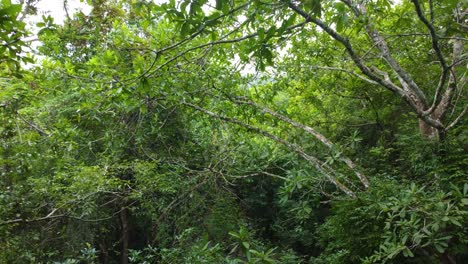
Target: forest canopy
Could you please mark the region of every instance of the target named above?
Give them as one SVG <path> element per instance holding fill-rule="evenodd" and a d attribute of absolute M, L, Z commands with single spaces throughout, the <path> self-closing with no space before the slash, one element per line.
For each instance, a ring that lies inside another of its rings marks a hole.
<path fill-rule="evenodd" d="M 467 0 L 279 0 L 275 1 L 199 0 L 159 1 L 141 0 L 89 0 L 90 12 L 70 12 L 67 1 L 63 1 L 64 23 L 57 23 L 46 14 L 34 25 L 27 25 L 28 18 L 38 16 L 37 0 L 0 1 L 0 263 L 310 263 L 462 263 L 468 256 L 468 210 L 466 98 L 468 7 Z"/>

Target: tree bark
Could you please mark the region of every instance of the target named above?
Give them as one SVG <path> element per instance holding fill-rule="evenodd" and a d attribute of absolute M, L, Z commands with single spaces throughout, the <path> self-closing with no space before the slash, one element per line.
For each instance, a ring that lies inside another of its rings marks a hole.
<path fill-rule="evenodd" d="M 317 158 L 306 153 L 302 148 L 297 145 L 266 131 L 259 128 L 245 123 L 237 119 L 232 118 L 220 115 L 212 112 L 199 106 L 190 103 L 184 102 L 183 104 L 207 115 L 215 118 L 221 120 L 241 126 L 260 135 L 264 136 L 274 141 L 283 145 L 289 149 L 295 152 L 300 156 L 307 161 L 319 172 L 323 175 L 340 190 L 352 198 L 356 198 L 356 193 L 344 184 L 340 182 L 336 176 L 338 173 L 332 168 Z"/>
<path fill-rule="evenodd" d="M 432 139 L 438 139 L 438 130 L 431 126 L 423 120 L 421 119 L 419 119 L 419 128 L 420 134 L 424 137 Z"/>
<path fill-rule="evenodd" d="M 319 133 L 319 132 L 308 126 L 295 121 L 286 116 L 281 114 L 266 107 L 260 105 L 250 100 L 242 99 L 244 100 L 235 100 L 235 102 L 247 104 L 255 107 L 261 110 L 262 112 L 267 113 L 295 127 L 304 131 L 313 136 L 318 140 L 324 145 L 331 149 L 337 147 L 329 140 L 323 135 Z M 346 164 L 351 171 L 353 171 L 363 185 L 366 190 L 369 186 L 369 182 L 366 176 L 358 170 L 357 165 L 349 158 L 342 154 L 339 159 Z"/>
<path fill-rule="evenodd" d="M 129 263 L 128 254 L 129 232 L 128 227 L 128 214 L 127 209 L 124 204 L 124 206 L 121 210 L 120 214 L 121 222 L 122 243 L 121 262 L 123 264 L 127 264 Z"/>
<path fill-rule="evenodd" d="M 102 264 L 108 264 L 109 262 L 109 255 L 106 241 L 104 239 L 100 244 L 99 242 L 100 250 L 100 259 Z"/>

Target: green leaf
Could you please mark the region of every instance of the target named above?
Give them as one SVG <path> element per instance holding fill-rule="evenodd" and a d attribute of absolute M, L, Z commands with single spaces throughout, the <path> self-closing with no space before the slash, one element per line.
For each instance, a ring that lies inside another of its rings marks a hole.
<path fill-rule="evenodd" d="M 412 251 L 406 247 L 403 249 L 403 255 L 406 257 L 414 257 L 414 255 Z"/>
<path fill-rule="evenodd" d="M 1 1 L 2 7 L 7 7 L 11 5 L 11 0 L 3 0 Z"/>
<path fill-rule="evenodd" d="M 186 8 L 190 2 L 191 1 L 183 1 L 180 5 L 180 10 L 184 12 L 186 11 Z"/>
<path fill-rule="evenodd" d="M 267 37 L 267 38 L 271 38 L 272 37 L 275 35 L 277 29 L 275 25 L 272 26 L 268 29 L 266 33 Z"/>
<path fill-rule="evenodd" d="M 322 5 L 321 0 L 305 0 L 305 4 L 310 10 L 312 14 L 312 16 L 319 17 L 321 17 L 322 11 Z"/>
<path fill-rule="evenodd" d="M 459 222 L 459 221 L 454 218 L 450 218 L 450 222 L 457 226 L 462 227 L 464 226 Z"/>
<path fill-rule="evenodd" d="M 462 198 L 461 201 L 463 205 L 468 205 L 468 198 Z"/>
<path fill-rule="evenodd" d="M 227 233 L 229 234 L 229 235 L 235 238 L 240 238 L 239 234 L 235 232 L 231 231 Z"/>
<path fill-rule="evenodd" d="M 434 246 L 436 250 L 440 253 L 444 253 L 445 252 L 445 248 L 443 248 L 440 244 L 436 243 L 435 242 Z"/>
<path fill-rule="evenodd" d="M 139 87 L 141 91 L 142 92 L 146 93 L 150 91 L 150 85 L 148 79 L 145 77 L 144 77 L 140 79 L 140 83 Z"/>
<path fill-rule="evenodd" d="M 223 7 L 224 1 L 222 0 L 216 0 L 216 5 L 215 7 L 216 9 L 221 11 Z"/>
<path fill-rule="evenodd" d="M 3 8 L 3 13 L 4 12 L 9 15 L 15 18 L 17 18 L 16 17 L 22 9 L 22 6 L 18 4 L 13 4 L 15 5 L 10 5 L 10 6 L 4 9 Z"/>
<path fill-rule="evenodd" d="M 391 259 L 398 255 L 404 248 L 407 248 L 405 247 L 398 247 L 400 248 L 396 248 L 393 252 L 388 255 L 388 258 Z"/>
<path fill-rule="evenodd" d="M 405 244 L 406 244 L 408 238 L 408 234 L 405 234 L 403 238 L 402 239 L 402 243 Z"/>
<path fill-rule="evenodd" d="M 224 14 L 228 14 L 231 10 L 230 11 L 230 6 L 227 4 L 223 4 L 221 8 L 221 10 L 223 13 Z"/>
<path fill-rule="evenodd" d="M 295 12 L 294 14 L 289 17 L 288 19 L 283 21 L 279 29 L 278 30 L 278 34 L 280 34 L 284 33 L 287 28 L 293 25 L 297 16 Z"/>
<path fill-rule="evenodd" d="M 265 29 L 262 27 L 258 29 L 258 35 L 259 41 L 263 41 L 265 38 Z"/>
<path fill-rule="evenodd" d="M 250 248 L 250 244 L 247 242 L 242 242 L 242 244 L 245 249 L 249 249 Z"/>
<path fill-rule="evenodd" d="M 181 29 L 180 33 L 183 37 L 187 35 L 189 31 L 190 27 L 190 24 L 188 22 L 184 22 L 181 27 Z"/>

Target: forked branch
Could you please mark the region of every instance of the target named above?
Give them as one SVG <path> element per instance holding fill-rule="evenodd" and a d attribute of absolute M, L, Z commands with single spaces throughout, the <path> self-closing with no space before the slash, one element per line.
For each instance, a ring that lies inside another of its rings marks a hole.
<path fill-rule="evenodd" d="M 266 107 L 260 105 L 250 100 L 246 100 L 245 98 L 241 100 L 235 100 L 235 102 L 250 105 L 281 120 L 282 121 L 291 125 L 296 128 L 300 129 L 313 136 L 318 140 L 324 145 L 331 149 L 332 149 L 336 146 L 323 135 L 317 131 L 312 128 L 308 126 L 295 121 L 290 118 L 275 111 Z M 354 172 L 365 188 L 369 188 L 369 182 L 366 176 L 359 171 L 356 164 L 350 159 L 342 154 L 339 159 L 343 162 Z"/>
<path fill-rule="evenodd" d="M 311 164 L 323 175 L 332 183 L 339 189 L 352 198 L 356 198 L 355 193 L 349 188 L 339 181 L 333 174 L 336 174 L 336 172 L 331 170 L 328 166 L 315 157 L 308 154 L 301 148 L 295 144 L 289 142 L 277 136 L 259 128 L 245 123 L 237 119 L 232 118 L 220 115 L 194 104 L 186 102 L 183 102 L 182 104 L 211 117 L 230 123 L 238 125 L 258 134 L 268 138 L 274 141 L 283 145 L 289 149 L 295 152 L 300 156 L 306 160 Z"/>

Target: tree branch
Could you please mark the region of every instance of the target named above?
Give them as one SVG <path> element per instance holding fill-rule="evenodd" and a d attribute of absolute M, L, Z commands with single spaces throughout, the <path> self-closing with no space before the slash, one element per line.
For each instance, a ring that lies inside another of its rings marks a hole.
<path fill-rule="evenodd" d="M 455 71 L 455 67 L 459 64 L 455 63 L 454 66 L 449 69 L 450 74 L 448 84 L 444 94 L 441 99 L 434 111 L 440 119 L 443 119 L 452 104 L 453 97 L 458 87 L 457 80 L 456 72 Z M 454 38 L 453 43 L 452 61 L 455 62 L 459 61 L 462 55 L 464 46 L 462 41 Z M 463 77 L 462 80 L 463 83 Z"/>
<path fill-rule="evenodd" d="M 379 48 L 383 57 L 386 58 L 389 64 L 398 76 L 400 80 L 403 80 L 406 87 L 413 88 L 410 90 L 406 90 L 401 88 L 396 85 L 388 78 L 383 78 L 378 75 L 367 66 L 357 54 L 348 39 L 341 35 L 322 21 L 316 18 L 311 16 L 306 12 L 291 2 L 289 0 L 289 7 L 295 12 L 305 18 L 307 22 L 311 22 L 318 26 L 334 39 L 341 43 L 344 47 L 357 67 L 361 70 L 361 72 L 387 89 L 397 94 L 409 104 L 418 117 L 431 126 L 438 129 L 443 129 L 444 127 L 442 123 L 438 120 L 434 119 L 430 116 L 424 114 L 426 100 L 424 95 L 411 78 L 399 65 L 393 58 L 384 39 L 377 31 L 373 30 L 368 26 L 368 29 L 371 34 L 370 35 L 374 42 Z M 354 6 L 351 0 L 341 0 L 346 4 L 355 12 L 356 16 L 360 16 L 361 14 L 358 8 Z"/>
<path fill-rule="evenodd" d="M 467 110 L 467 109 L 466 105 L 465 108 L 463 110 L 459 115 L 451 124 L 447 126 L 445 130 L 446 132 L 457 124 L 465 114 Z"/>
<path fill-rule="evenodd" d="M 193 104 L 185 102 L 181 103 L 193 109 L 215 118 L 221 120 L 241 126 L 247 129 L 270 139 L 285 146 L 291 150 L 295 152 L 310 163 L 322 174 L 339 189 L 345 193 L 350 197 L 355 198 L 356 196 L 354 192 L 339 181 L 333 176 L 330 174 L 335 172 L 334 171 L 330 172 L 325 171 L 332 168 L 325 168 L 328 166 L 322 162 L 315 157 L 308 155 L 302 148 L 279 137 L 261 129 L 232 118 L 219 115 L 208 110 Z"/>
<path fill-rule="evenodd" d="M 432 42 L 432 47 L 434 50 L 440 62 L 443 69 L 447 69 L 447 64 L 438 43 L 438 39 L 439 39 L 436 33 L 435 29 L 431 23 L 427 20 L 422 11 L 418 0 L 411 0 L 413 3 L 415 7 L 418 17 L 428 29 L 429 30 Z"/>
<path fill-rule="evenodd" d="M 416 106 L 422 105 L 425 106 L 427 103 L 426 97 L 422 91 L 407 72 L 402 68 L 392 55 L 388 46 L 385 40 L 376 29 L 372 27 L 370 23 L 366 23 L 364 27 L 370 38 L 375 43 L 377 47 L 380 51 L 382 56 L 395 73 L 403 87 L 413 94 L 417 97 Z M 343 2 L 354 12 L 355 16 L 360 18 L 366 15 L 367 13 L 364 3 L 356 4 L 351 0 L 340 0 Z M 414 100 L 416 98 L 411 98 Z M 423 107 L 423 111 L 425 107 Z"/>
<path fill-rule="evenodd" d="M 247 100 L 244 97 L 243 100 L 235 100 L 235 102 L 246 104 L 250 105 L 261 110 L 262 112 L 267 113 L 291 125 L 296 128 L 300 129 L 315 137 L 319 141 L 330 149 L 332 149 L 336 146 L 324 136 L 312 128 L 306 125 L 297 122 L 284 115 L 281 114 L 266 107 L 260 105 L 251 100 Z M 340 155 L 340 160 L 346 164 L 356 175 L 363 185 L 367 188 L 369 187 L 369 182 L 365 175 L 358 171 L 356 164 L 350 159 L 344 155 Z"/>
<path fill-rule="evenodd" d="M 402 89 L 393 83 L 389 80 L 385 80 L 373 72 L 370 68 L 366 66 L 362 60 L 357 54 L 348 39 L 341 35 L 329 26 L 322 21 L 309 15 L 308 13 L 301 9 L 290 1 L 289 6 L 292 10 L 304 18 L 306 22 L 311 22 L 318 26 L 322 29 L 330 36 L 334 39 L 341 43 L 345 48 L 348 53 L 355 64 L 361 71 L 365 75 L 371 79 L 389 90 L 398 94 L 407 101 L 414 108 L 415 104 L 408 94 Z"/>
<path fill-rule="evenodd" d="M 164 63 L 160 65 L 156 68 L 147 74 L 149 75 L 153 74 L 162 68 L 169 64 L 188 53 L 193 51 L 207 47 L 219 45 L 224 44 L 228 44 L 237 43 L 248 39 L 253 38 L 258 36 L 258 32 L 257 32 L 237 38 L 231 39 L 223 39 L 207 43 L 202 44 L 185 50 L 179 53 L 173 57 L 169 59 Z M 303 22 L 289 27 L 284 31 L 290 31 L 303 26 L 307 22 Z"/>
<path fill-rule="evenodd" d="M 23 219 L 21 218 L 0 222 L 0 226 L 2 225 L 6 225 L 20 223 L 30 223 L 49 220 L 59 218 L 68 218 L 85 222 L 96 222 L 105 221 L 111 219 L 117 215 L 123 210 L 127 209 L 130 206 L 136 203 L 136 201 L 135 201 L 126 206 L 127 207 L 122 207 L 120 210 L 115 212 L 110 216 L 102 218 L 91 219 L 87 219 L 82 217 L 72 216 L 67 214 L 63 214 L 55 215 L 53 214 L 59 209 L 57 208 L 53 210 L 46 216 L 37 218 L 29 219 Z"/>
<path fill-rule="evenodd" d="M 28 125 L 35 130 L 40 134 L 44 136 L 48 136 L 48 137 L 52 134 L 50 134 L 39 127 L 33 123 L 25 119 L 18 113 L 17 114 L 19 118 L 20 116 L 20 119 Z"/>
<path fill-rule="evenodd" d="M 158 50 L 149 50 L 155 54 L 155 56 L 150 66 L 142 73 L 137 76 L 117 81 L 113 80 L 113 81 L 100 82 L 93 79 L 83 77 L 74 75 L 66 74 L 71 77 L 78 79 L 99 83 L 106 84 L 113 84 L 117 82 L 120 83 L 130 83 L 140 79 L 155 72 L 156 70 L 153 70 L 161 54 L 165 52 L 176 48 L 182 45 L 195 38 L 205 31 L 206 27 L 207 26 L 203 25 L 198 30 L 187 37 L 173 44 Z M 205 22 L 205 24 L 212 22 L 225 17 L 234 13 L 244 8 L 250 4 L 247 3 L 240 6 L 229 11 L 228 13 L 219 15 L 218 17 L 212 19 Z M 188 52 L 184 52 L 184 53 L 177 56 L 165 63 L 163 66 L 171 62 L 187 53 Z M 159 69 L 162 67 L 158 67 L 157 70 Z"/>
<path fill-rule="evenodd" d="M 379 85 L 379 83 L 373 80 L 366 78 L 366 77 L 356 73 L 352 71 L 341 68 L 334 67 L 320 66 L 313 66 L 310 68 L 315 69 L 319 69 L 335 71 L 339 71 L 344 72 L 348 74 L 356 77 L 368 83 L 375 85 Z"/>
<path fill-rule="evenodd" d="M 432 47 L 436 54 L 438 58 L 442 68 L 441 74 L 432 103 L 428 110 L 424 111 L 426 115 L 430 115 L 436 108 L 442 89 L 445 85 L 449 72 L 449 68 L 443 55 L 438 42 L 438 37 L 435 30 L 434 26 L 427 20 L 422 11 L 418 0 L 412 0 L 416 10 L 418 17 L 428 29 L 430 34 L 432 43 Z M 432 17 L 432 1 L 431 3 L 431 19 Z"/>

